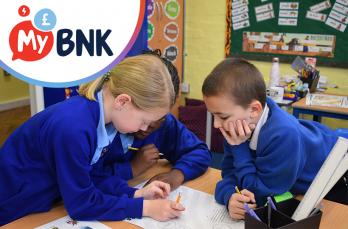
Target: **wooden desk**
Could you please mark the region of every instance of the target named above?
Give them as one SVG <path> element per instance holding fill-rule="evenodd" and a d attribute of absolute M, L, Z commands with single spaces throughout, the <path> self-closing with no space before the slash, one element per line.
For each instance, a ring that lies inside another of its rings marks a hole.
<path fill-rule="evenodd" d="M 298 101 L 292 104 L 293 111 L 293 115 L 298 119 L 300 114 L 308 114 L 313 115 L 313 120 L 319 122 L 321 122 L 321 117 L 327 117 L 339 119 L 343 119 L 348 120 L 348 108 L 339 108 L 323 106 L 312 106 L 306 105 L 306 98 L 303 98 Z"/>
<path fill-rule="evenodd" d="M 331 228 L 340 229 L 347 228 L 348 222 L 348 206 L 325 200 L 323 200 L 324 207 L 323 210 L 323 214 L 320 226 L 321 229 Z M 24 217 L 2 227 L 2 229 L 18 229 L 33 228 L 50 222 L 67 215 L 67 213 L 62 204 L 45 213 L 33 214 Z M 202 191 L 212 194 L 214 193 L 216 182 L 221 179 L 220 170 L 209 168 L 205 174 L 194 180 L 185 183 L 186 186 Z M 135 185 L 144 181 L 153 175 L 162 172 L 168 171 L 170 167 L 169 163 L 162 159 L 157 165 L 139 177 L 130 181 L 130 185 Z M 137 229 L 140 227 L 124 222 L 107 222 L 103 221 L 104 224 L 112 228 L 133 229 Z"/>

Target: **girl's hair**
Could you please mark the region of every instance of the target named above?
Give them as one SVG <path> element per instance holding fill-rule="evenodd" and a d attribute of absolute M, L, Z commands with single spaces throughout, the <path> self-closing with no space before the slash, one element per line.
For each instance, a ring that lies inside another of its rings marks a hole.
<path fill-rule="evenodd" d="M 101 89 L 104 85 L 108 86 L 113 96 L 115 97 L 121 94 L 128 94 L 132 99 L 132 103 L 138 108 L 142 110 L 149 110 L 155 108 L 170 108 L 174 100 L 175 96 L 173 86 L 171 82 L 171 78 L 166 67 L 158 57 L 151 55 L 147 55 L 145 54 L 126 58 L 112 69 L 109 73 L 87 84 L 82 84 L 79 88 L 79 94 L 91 100 L 96 100 L 95 97 L 96 92 Z"/>
<path fill-rule="evenodd" d="M 253 100 L 258 100 L 264 108 L 266 101 L 266 88 L 264 80 L 262 75 L 258 69 L 254 65 L 243 59 L 239 58 L 226 58 L 218 64 L 206 78 L 204 81 L 202 88 L 202 92 L 204 96 L 215 96 L 227 94 L 236 104 L 246 108 L 250 105 Z"/>

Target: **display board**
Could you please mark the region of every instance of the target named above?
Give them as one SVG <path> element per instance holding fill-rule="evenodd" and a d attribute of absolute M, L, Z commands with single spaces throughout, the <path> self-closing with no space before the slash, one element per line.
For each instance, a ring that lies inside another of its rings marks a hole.
<path fill-rule="evenodd" d="M 229 7 L 231 7 L 230 20 L 231 24 L 230 48 L 229 56 L 241 56 L 248 59 L 271 61 L 272 57 L 279 57 L 281 62 L 291 62 L 296 56 L 311 57 L 317 57 L 317 65 L 334 66 L 348 68 L 348 29 L 346 28 L 348 23 L 348 0 L 328 0 L 322 1 L 314 0 L 298 1 L 290 0 L 286 1 L 268 0 L 231 0 Z"/>

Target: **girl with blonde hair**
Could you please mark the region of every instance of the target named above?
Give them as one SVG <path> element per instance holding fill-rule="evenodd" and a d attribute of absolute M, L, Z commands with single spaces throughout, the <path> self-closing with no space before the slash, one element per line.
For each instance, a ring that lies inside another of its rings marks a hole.
<path fill-rule="evenodd" d="M 149 124 L 164 117 L 168 113 L 175 96 L 169 73 L 164 64 L 156 57 L 149 55 L 139 55 L 139 56 L 127 58 L 120 63 L 110 72 L 92 82 L 82 85 L 79 90 L 80 96 L 75 96 L 65 101 L 49 107 L 31 118 L 20 127 L 9 137 L 0 150 L 0 226 L 31 213 L 49 211 L 56 200 L 62 199 L 69 215 L 75 220 L 122 220 L 126 218 L 140 218 L 145 215 L 161 221 L 177 218 L 184 209 L 181 205 L 166 199 L 170 191 L 170 185 L 159 181 L 154 182 L 142 189 L 136 189 L 128 186 L 127 182 L 117 176 L 113 176 L 106 179 L 96 176 L 92 176 L 93 165 L 113 148 L 118 135 L 123 135 L 122 142 L 127 143 L 127 134 L 147 129 Z"/>

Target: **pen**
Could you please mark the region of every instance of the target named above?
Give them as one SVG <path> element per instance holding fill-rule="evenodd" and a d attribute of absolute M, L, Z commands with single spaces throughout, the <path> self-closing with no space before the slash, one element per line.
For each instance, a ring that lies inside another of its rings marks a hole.
<path fill-rule="evenodd" d="M 180 191 L 176 199 L 176 202 L 177 204 L 180 203 L 181 195 Z"/>
<path fill-rule="evenodd" d="M 278 210 L 277 209 L 271 197 L 267 197 L 268 202 L 268 206 L 269 204 L 274 210 Z"/>
<path fill-rule="evenodd" d="M 139 151 L 139 148 L 135 148 L 135 147 L 128 146 L 128 150 L 137 151 Z M 159 159 L 164 159 L 165 158 L 163 153 L 159 153 Z"/>
<path fill-rule="evenodd" d="M 235 189 L 237 193 L 242 195 L 242 194 L 239 189 L 238 186 L 235 186 Z"/>
<path fill-rule="evenodd" d="M 243 195 L 240 191 L 238 187 L 239 186 L 235 186 L 235 189 L 238 194 Z M 249 201 L 248 203 L 250 204 L 252 202 Z"/>
<path fill-rule="evenodd" d="M 271 205 L 269 200 L 271 199 L 267 198 L 268 200 L 267 208 L 268 212 L 268 227 L 271 227 Z"/>
<path fill-rule="evenodd" d="M 246 203 L 244 203 L 244 207 L 247 213 L 252 217 L 258 220 L 258 221 L 262 221 L 261 220 L 254 211 L 253 209 L 249 208 L 248 204 Z"/>

